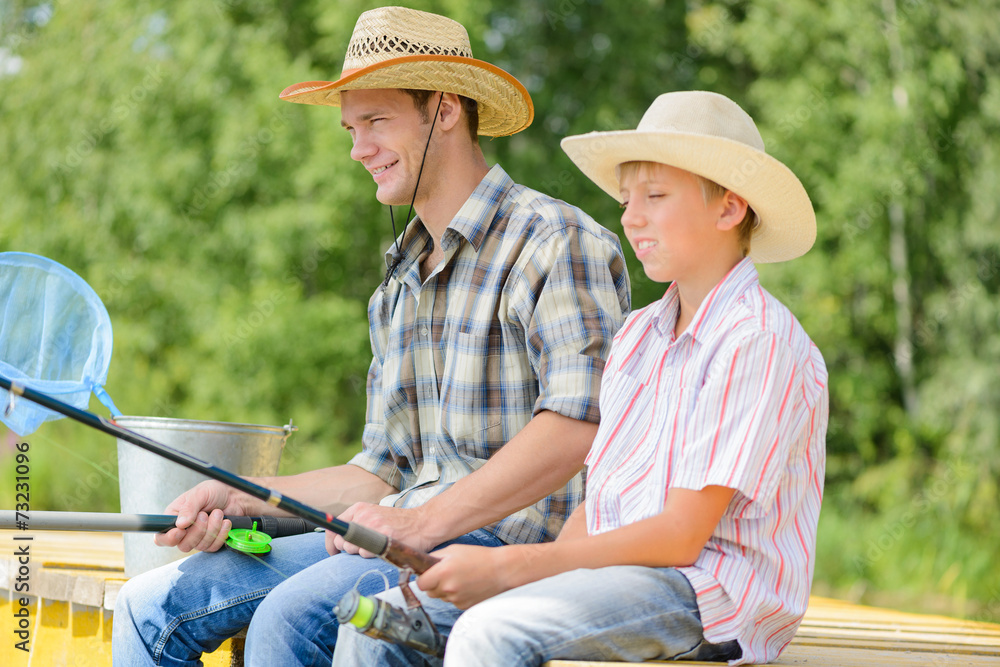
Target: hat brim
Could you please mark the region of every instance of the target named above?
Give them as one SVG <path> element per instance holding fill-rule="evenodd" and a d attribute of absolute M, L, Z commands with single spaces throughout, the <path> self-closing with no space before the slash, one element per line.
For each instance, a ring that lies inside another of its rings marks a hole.
<path fill-rule="evenodd" d="M 662 163 L 691 172 L 713 181 L 744 198 L 757 214 L 760 223 L 751 240 L 749 256 L 757 263 L 786 261 L 802 255 L 810 249 L 816 239 L 816 218 L 809 197 L 798 178 L 781 162 L 761 151 L 742 143 L 725 138 L 679 132 L 630 130 L 626 131 L 596 132 L 563 138 L 561 147 L 587 177 L 618 201 L 622 202 L 617 167 L 623 163 L 638 161 Z"/>
<path fill-rule="evenodd" d="M 507 72 L 487 62 L 459 56 L 427 55 L 412 55 L 390 59 L 349 73 L 334 82 L 320 81 L 303 82 L 286 88 L 278 98 L 294 103 L 340 106 L 340 91 L 356 89 L 410 89 L 440 91 L 458 94 L 476 100 L 479 106 L 479 134 L 487 136 L 504 136 L 516 133 L 529 126 L 535 116 L 530 94 L 519 81 Z"/>

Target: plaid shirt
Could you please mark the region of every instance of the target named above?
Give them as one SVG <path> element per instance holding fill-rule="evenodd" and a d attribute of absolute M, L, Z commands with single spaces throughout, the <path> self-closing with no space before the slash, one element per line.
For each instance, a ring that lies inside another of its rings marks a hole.
<path fill-rule="evenodd" d="M 576 208 L 514 183 L 501 167 L 495 165 L 455 216 L 440 240 L 445 258 L 421 284 L 420 261 L 432 248 L 432 239 L 419 219 L 410 224 L 400 243 L 404 257 L 385 288 L 379 287 L 368 304 L 373 359 L 367 380 L 367 421 L 363 436 L 363 450 L 350 462 L 373 473 L 400 491 L 382 500 L 382 505 L 417 507 L 480 467 L 542 410 L 549 410 L 574 419 L 598 423 L 600 381 L 613 336 L 628 314 L 630 302 L 627 269 L 617 237 Z M 488 527 L 500 539 L 510 544 L 554 539 L 566 517 L 582 499 L 582 476 L 578 475 L 558 492 Z"/>

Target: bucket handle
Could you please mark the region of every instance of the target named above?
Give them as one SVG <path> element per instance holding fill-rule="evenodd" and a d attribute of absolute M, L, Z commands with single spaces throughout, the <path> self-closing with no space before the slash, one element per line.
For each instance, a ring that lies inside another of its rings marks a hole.
<path fill-rule="evenodd" d="M 292 418 L 290 418 L 288 424 L 284 425 L 282 428 L 284 432 L 286 438 L 299 429 L 295 425 L 294 427 Z"/>

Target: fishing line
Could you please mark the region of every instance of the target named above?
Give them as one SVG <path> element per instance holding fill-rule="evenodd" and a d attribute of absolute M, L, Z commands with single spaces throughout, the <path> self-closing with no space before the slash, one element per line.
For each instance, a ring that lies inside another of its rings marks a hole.
<path fill-rule="evenodd" d="M 112 474 L 103 468 L 99 464 L 63 445 L 56 441 L 40 435 L 36 435 L 31 439 L 36 440 L 40 440 L 44 443 L 51 445 L 79 459 L 96 470 L 100 472 L 110 479 L 117 481 L 120 479 L 117 476 Z"/>
<path fill-rule="evenodd" d="M 285 580 L 289 579 L 291 575 L 287 575 L 271 564 L 267 562 L 260 556 L 256 554 L 248 553 L 244 552 L 240 552 L 256 560 L 262 564 L 275 572 Z"/>
<path fill-rule="evenodd" d="M 384 587 L 382 592 L 386 591 L 390 589 L 389 581 L 385 573 L 375 569 L 372 569 L 360 575 L 353 586 L 352 590 L 358 591 L 358 587 L 363 579 L 371 574 L 375 574 L 381 577 L 383 581 Z"/>

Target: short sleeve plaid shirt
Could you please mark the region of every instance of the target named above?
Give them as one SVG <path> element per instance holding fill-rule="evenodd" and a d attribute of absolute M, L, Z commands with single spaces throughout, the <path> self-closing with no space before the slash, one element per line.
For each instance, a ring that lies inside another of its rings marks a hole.
<path fill-rule="evenodd" d="M 630 301 L 626 267 L 618 238 L 576 208 L 514 183 L 501 167 L 495 165 L 459 211 L 442 237 L 443 260 L 422 283 L 419 262 L 432 248 L 432 238 L 418 219 L 410 224 L 400 243 L 404 257 L 387 285 L 375 292 L 368 307 L 373 358 L 367 381 L 367 417 L 362 451 L 351 461 L 400 490 L 381 502 L 402 507 L 418 506 L 483 465 L 536 414 L 546 409 L 577 420 L 597 422 L 600 381 L 613 336 L 629 313 Z M 566 517 L 583 498 L 580 474 L 557 493 L 487 528 L 507 544 L 553 540 Z"/>

